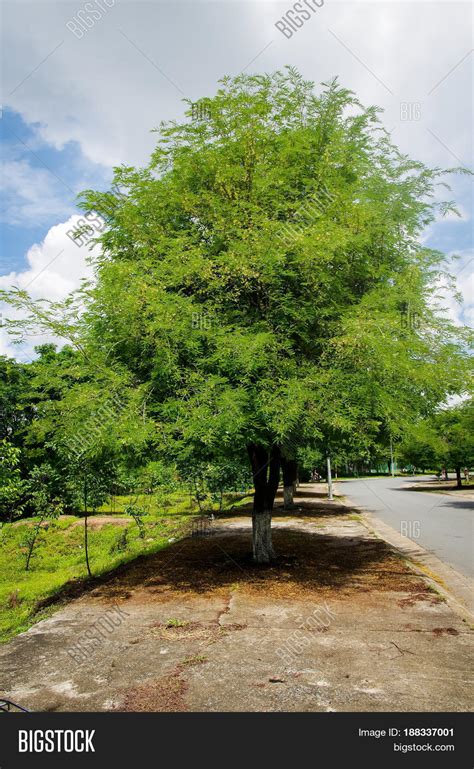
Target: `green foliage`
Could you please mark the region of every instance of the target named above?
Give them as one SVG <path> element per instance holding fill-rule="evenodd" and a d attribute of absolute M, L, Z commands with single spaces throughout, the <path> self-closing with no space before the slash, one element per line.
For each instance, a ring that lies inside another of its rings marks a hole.
<path fill-rule="evenodd" d="M 116 542 L 114 542 L 110 550 L 111 553 L 121 552 L 125 552 L 129 547 L 128 536 L 128 531 L 125 527 L 119 534 Z"/>
<path fill-rule="evenodd" d="M 435 306 L 436 284 L 444 255 L 419 246 L 418 236 L 437 213 L 432 197 L 441 174 L 400 154 L 378 122 L 376 108 L 363 108 L 352 93 L 332 80 L 319 95 L 293 70 L 268 76 L 225 78 L 216 96 L 206 101 L 211 117 L 207 122 L 161 125 L 159 143 L 147 169 L 119 168 L 115 179 L 126 191 L 101 238 L 104 254 L 97 265 L 99 280 L 86 316 L 92 335 L 112 350 L 112 359 L 150 385 L 150 405 L 160 429 L 159 447 L 163 454 L 193 465 L 230 458 L 241 460 L 247 443 L 280 444 L 287 456 L 305 446 L 368 456 L 379 442 L 400 434 L 414 416 L 434 409 L 447 395 L 465 388 L 465 333 L 452 327 Z M 421 329 L 406 328 L 399 309 L 406 304 L 424 320 Z M 105 195 L 88 191 L 84 196 L 84 208 L 99 208 Z M 118 314 L 115 301 L 118 293 L 124 298 Z"/>
<path fill-rule="evenodd" d="M 28 366 L 16 362 L 0 355 L 0 440 L 7 439 L 19 445 L 23 432 L 31 417 L 31 405 L 25 397 L 29 392 L 30 380 Z"/>
<path fill-rule="evenodd" d="M 188 623 L 182 620 L 174 618 L 171 618 L 166 621 L 165 625 L 169 628 L 176 628 L 185 627 Z"/>
<path fill-rule="evenodd" d="M 117 167 L 111 192 L 84 191 L 81 207 L 106 215 L 107 226 L 98 237 L 102 251 L 93 264 L 96 277 L 64 302 L 35 301 L 20 288 L 3 297 L 27 318 L 7 323 L 15 337 L 46 331 L 67 341 L 62 351 L 43 344 L 34 363 L 21 367 L 0 359 L 7 384 L 0 391 L 0 416 L 4 415 L 4 435 L 21 448 L 24 467 L 14 466 L 17 487 L 29 468 L 46 463 L 56 472 L 56 493 L 71 510 L 96 511 L 115 490 L 135 494 L 171 491 L 188 482 L 201 509 L 220 507 L 224 493 L 247 485 L 248 446 L 277 447 L 286 460 L 298 458 L 305 466 L 330 454 L 335 465 L 348 461 L 382 461 L 413 424 L 429 418 L 451 394 L 465 394 L 472 360 L 467 353 L 472 334 L 448 321 L 439 296 L 440 279 L 446 280 L 444 254 L 422 246 L 420 234 L 435 217 L 453 209 L 452 201 L 435 202 L 445 173 L 402 155 L 379 122 L 377 107 L 366 107 L 335 79 L 322 85 L 320 94 L 291 67 L 284 72 L 224 78 L 214 96 L 205 100 L 210 120 L 162 123 L 155 152 L 145 168 Z M 467 461 L 465 421 L 445 421 L 442 430 L 432 426 L 403 449 L 425 464 L 442 452 L 452 462 Z M 130 500 L 130 512 L 141 534 L 137 503 Z M 421 321 L 413 328 L 405 319 L 415 314 Z"/>
<path fill-rule="evenodd" d="M 419 470 L 426 470 L 440 468 L 444 451 L 444 445 L 442 440 L 432 425 L 426 421 L 417 423 L 405 436 L 397 451 L 397 455 L 402 465 L 409 466 Z"/>
<path fill-rule="evenodd" d="M 145 538 L 146 532 L 145 526 L 142 519 L 146 515 L 146 511 L 135 504 L 128 504 L 124 510 L 125 514 L 133 518 L 134 521 L 137 526 L 139 532 L 139 536 L 143 539 Z"/>
<path fill-rule="evenodd" d="M 143 489 L 148 493 L 153 493 L 159 490 L 165 490 L 169 492 L 177 490 L 179 485 L 176 468 L 172 465 L 162 460 L 150 461 L 145 467 L 138 469 L 138 476 L 133 487 Z"/>
<path fill-rule="evenodd" d="M 61 501 L 57 496 L 57 489 L 59 485 L 58 473 L 48 464 L 42 464 L 34 467 L 31 471 L 28 478 L 28 487 L 29 507 L 33 509 L 34 514 L 44 518 L 56 518 L 62 511 L 62 506 Z"/>
<path fill-rule="evenodd" d="M 26 486 L 25 482 L 22 480 L 20 470 L 20 450 L 9 443 L 5 438 L 0 441 L 0 521 L 11 521 L 22 513 L 24 506 Z"/>
<path fill-rule="evenodd" d="M 56 595 L 68 584 L 84 580 L 87 576 L 84 554 L 84 541 L 83 518 L 75 516 L 68 516 L 45 521 L 43 537 L 40 532 L 41 544 L 36 544 L 32 569 L 25 571 L 28 533 L 37 525 L 38 518 L 20 520 L 13 525 L 6 522 L 0 530 L 0 642 L 8 640 L 16 633 L 26 630 L 30 625 L 46 616 L 55 609 L 41 609 L 41 602 Z M 113 523 L 99 527 L 91 527 L 89 534 L 89 548 L 91 561 L 94 565 L 94 573 L 99 576 L 140 555 L 156 552 L 168 546 L 170 538 L 182 536 L 188 524 L 190 514 L 189 501 L 182 497 L 166 509 L 165 516 L 162 509 L 155 506 L 146 518 L 147 540 L 142 540 L 134 523 L 126 526 L 128 546 L 126 550 L 114 550 L 118 537 L 117 527 Z M 125 507 L 126 501 L 118 499 L 119 508 Z M 120 537 L 125 529 L 120 526 Z M 14 593 L 17 600 L 11 600 Z"/>
<path fill-rule="evenodd" d="M 325 462 L 325 458 L 322 452 L 319 449 L 308 446 L 301 449 L 298 453 L 298 465 L 300 473 L 300 480 L 310 480 L 313 469 L 317 467 L 322 468 Z"/>
<path fill-rule="evenodd" d="M 474 467 L 474 403 L 471 399 L 463 402 L 456 406 L 442 409 L 429 418 L 417 422 L 406 435 L 399 448 L 400 459 L 418 469 L 446 468 L 459 470 Z"/>
<path fill-rule="evenodd" d="M 443 442 L 442 456 L 445 464 L 456 469 L 469 468 L 474 467 L 474 401 L 470 399 L 455 407 L 441 411 L 437 414 L 434 421 L 438 434 Z"/>
<path fill-rule="evenodd" d="M 252 486 L 252 478 L 248 467 L 241 461 L 228 459 L 220 462 L 202 462 L 197 457 L 181 467 L 181 477 L 188 483 L 190 492 L 201 512 L 216 509 L 222 512 L 225 496 L 237 492 L 243 493 Z"/>
<path fill-rule="evenodd" d="M 57 490 L 57 476 L 53 469 L 47 464 L 43 464 L 32 469 L 27 483 L 29 498 L 29 507 L 33 509 L 37 517 L 37 522 L 33 527 L 26 530 L 24 544 L 27 551 L 25 569 L 29 569 L 35 545 L 39 542 L 41 531 L 46 519 L 54 520 L 59 517 L 63 508 L 61 500 L 56 496 Z"/>

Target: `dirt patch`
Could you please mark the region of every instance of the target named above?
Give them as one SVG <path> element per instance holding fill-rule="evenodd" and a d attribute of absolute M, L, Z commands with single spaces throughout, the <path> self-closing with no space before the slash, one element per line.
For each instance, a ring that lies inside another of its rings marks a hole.
<path fill-rule="evenodd" d="M 152 624 L 150 633 L 156 637 L 166 641 L 192 640 L 197 641 L 206 641 L 211 642 L 217 639 L 222 631 L 222 628 L 215 624 L 206 624 L 198 622 L 186 622 L 179 626 L 156 622 Z"/>
<path fill-rule="evenodd" d="M 186 682 L 180 676 L 181 671 L 177 670 L 169 675 L 137 686 L 129 689 L 125 694 L 122 701 L 114 708 L 115 711 L 126 712 L 183 712 L 187 710 L 184 698 L 188 687 Z"/>
<path fill-rule="evenodd" d="M 432 592 L 425 586 L 425 590 L 421 592 L 415 592 L 411 595 L 405 597 L 401 599 L 396 603 L 402 608 L 411 607 L 415 605 L 417 601 L 424 601 L 430 603 L 431 605 L 435 605 L 443 602 L 443 598 Z"/>
<path fill-rule="evenodd" d="M 172 672 L 165 676 L 128 689 L 120 702 L 114 707 L 114 711 L 127 712 L 184 712 L 188 710 L 185 700 L 185 696 L 188 689 L 188 683 L 182 676 L 186 669 L 207 663 L 207 657 L 200 655 L 195 655 L 184 660 L 176 666 Z"/>
<path fill-rule="evenodd" d="M 449 627 L 445 628 L 439 627 L 432 629 L 432 632 L 435 636 L 450 635 L 456 636 L 460 634 L 459 633 L 455 628 Z"/>
<path fill-rule="evenodd" d="M 88 517 L 88 528 L 95 529 L 97 530 L 106 525 L 127 526 L 134 520 L 130 517 L 125 517 L 117 518 L 110 515 L 104 516 L 106 515 L 100 516 L 97 515 Z M 84 519 L 74 521 L 71 525 L 71 528 L 84 527 Z"/>
<path fill-rule="evenodd" d="M 212 644 L 229 633 L 238 630 L 245 629 L 246 625 L 237 623 L 222 625 L 217 622 L 204 623 L 195 621 L 181 622 L 178 624 L 167 622 L 153 622 L 143 636 L 131 640 L 130 643 L 138 643 L 145 638 L 159 639 L 168 642 L 177 642 L 181 641 L 186 642 L 193 641 L 200 642 L 200 645 L 208 646 Z"/>

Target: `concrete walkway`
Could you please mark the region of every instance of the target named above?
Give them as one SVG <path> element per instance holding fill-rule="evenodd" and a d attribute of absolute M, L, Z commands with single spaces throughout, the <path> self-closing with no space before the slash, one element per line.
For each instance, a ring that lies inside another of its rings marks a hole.
<path fill-rule="evenodd" d="M 278 507 L 274 519 L 274 540 L 279 559 L 273 567 L 255 567 L 249 556 L 251 541 L 250 519 L 245 511 L 217 523 L 214 536 L 182 540 L 155 556 L 140 559 L 88 593 L 77 598 L 0 649 L 1 694 L 35 710 L 66 711 L 108 710 L 193 711 L 452 711 L 472 709 L 472 634 L 468 625 L 399 555 L 368 529 L 351 510 L 337 502 L 331 504 L 321 498 L 318 486 L 307 485 L 301 489 L 291 518 Z"/>

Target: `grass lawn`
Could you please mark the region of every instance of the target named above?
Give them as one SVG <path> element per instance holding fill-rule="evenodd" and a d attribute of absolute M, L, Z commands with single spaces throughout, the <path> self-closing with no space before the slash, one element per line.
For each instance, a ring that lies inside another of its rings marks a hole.
<path fill-rule="evenodd" d="M 28 528 L 35 526 L 36 518 L 29 518 L 13 523 L 5 523 L 0 528 L 0 639 L 3 643 L 53 612 L 54 606 L 43 607 L 43 602 L 57 595 L 64 587 L 82 583 L 88 580 L 84 554 L 84 518 L 68 514 L 55 521 L 47 521 L 42 529 L 35 546 L 28 571 L 25 570 L 27 549 L 25 539 Z M 192 517 L 201 512 L 186 491 L 181 490 L 163 495 L 115 496 L 88 519 L 89 557 L 93 577 L 99 577 L 140 555 L 154 553 L 189 533 Z M 145 510 L 143 538 L 134 521 L 122 513 L 131 502 Z M 248 502 L 248 496 L 241 494 L 226 495 L 225 504 L 239 506 Z"/>
<path fill-rule="evenodd" d="M 11 524 L 7 523 L 0 527 L 0 642 L 4 642 L 54 611 L 54 607 L 43 608 L 42 602 L 56 595 L 65 586 L 87 580 L 84 550 L 84 532 L 83 517 L 63 516 L 58 520 L 46 522 L 35 545 L 29 571 L 25 570 L 27 547 L 24 539 L 28 529 L 35 525 L 36 518 L 28 518 Z M 89 556 L 93 577 L 101 576 L 140 555 L 160 551 L 172 541 L 188 533 L 191 520 L 199 511 L 188 495 L 184 491 L 168 494 L 166 498 L 150 495 L 139 497 L 116 497 L 99 509 L 97 515 L 89 517 Z M 129 502 L 141 506 L 147 513 L 143 516 L 144 534 L 142 538 L 135 522 L 122 514 Z M 229 495 L 225 503 L 238 505 L 248 501 L 241 495 Z"/>

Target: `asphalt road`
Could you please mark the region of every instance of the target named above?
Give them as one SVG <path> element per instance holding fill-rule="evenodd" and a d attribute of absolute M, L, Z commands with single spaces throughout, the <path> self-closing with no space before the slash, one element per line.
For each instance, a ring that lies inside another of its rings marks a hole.
<path fill-rule="evenodd" d="M 410 491 L 406 488 L 419 482 L 429 480 L 428 476 L 421 477 L 357 479 L 339 482 L 339 492 L 348 497 L 357 505 L 365 508 L 394 529 L 418 544 L 466 576 L 474 576 L 474 557 L 473 522 L 474 502 L 466 499 L 430 492 Z"/>

